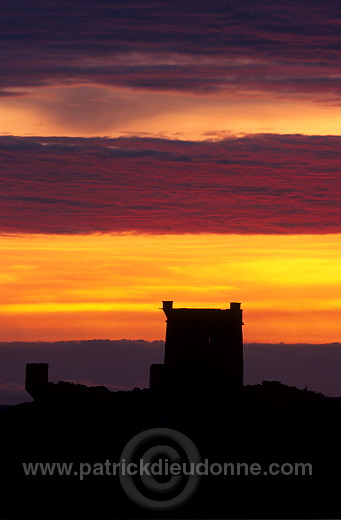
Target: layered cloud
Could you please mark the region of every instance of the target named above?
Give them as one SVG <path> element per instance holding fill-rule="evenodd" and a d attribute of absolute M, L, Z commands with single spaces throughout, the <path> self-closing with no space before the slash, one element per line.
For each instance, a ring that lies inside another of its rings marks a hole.
<path fill-rule="evenodd" d="M 341 84 L 340 35 L 339 24 L 341 13 L 341 4 L 334 0 L 319 1 L 303 0 L 299 2 L 289 1 L 278 3 L 269 0 L 236 2 L 196 0 L 181 2 L 177 0 L 157 1 L 153 0 L 135 1 L 74 0 L 71 7 L 67 1 L 33 0 L 28 3 L 14 0 L 2 3 L 0 14 L 0 33 L 3 44 L 0 58 L 1 68 L 1 95 L 6 97 L 23 95 L 36 87 L 62 85 L 102 85 L 156 91 L 188 92 L 203 95 L 218 94 L 224 92 L 234 96 L 257 95 L 269 92 L 281 97 L 291 96 L 308 97 L 339 105 Z"/>
<path fill-rule="evenodd" d="M 289 135 L 254 135 L 216 141 L 194 142 L 149 138 L 28 138 L 0 137 L 1 170 L 0 181 L 1 186 L 0 229 L 3 233 L 47 233 L 60 234 L 104 232 L 181 233 L 281 233 L 340 233 L 340 185 L 339 178 L 341 137 Z"/>

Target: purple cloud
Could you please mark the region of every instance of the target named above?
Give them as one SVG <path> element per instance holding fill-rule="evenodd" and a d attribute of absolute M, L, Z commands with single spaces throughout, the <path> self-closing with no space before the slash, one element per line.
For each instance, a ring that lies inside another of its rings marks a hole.
<path fill-rule="evenodd" d="M 69 233 L 116 232 L 132 231 L 156 233 L 195 233 L 199 232 L 232 233 L 340 233 L 340 193 L 339 170 L 341 155 L 341 137 L 289 135 L 253 135 L 240 138 L 230 138 L 219 141 L 196 142 L 141 138 L 78 138 L 0 137 L 0 149 L 2 168 L 1 178 L 0 231 L 6 233 Z"/>
<path fill-rule="evenodd" d="M 117 2 L 75 0 L 72 5 L 63 0 L 58 3 L 34 0 L 28 4 L 15 0 L 2 3 L 0 11 L 0 32 L 3 50 L 0 54 L 1 74 L 1 87 L 7 96 L 14 87 L 19 89 L 53 85 L 95 84 L 161 91 L 166 90 L 207 94 L 223 91 L 239 95 L 271 92 L 279 96 L 308 95 L 324 101 L 327 93 L 338 99 L 340 94 L 340 32 L 338 22 L 341 15 L 341 5 L 334 0 L 275 3 L 269 0 L 236 2 L 195 0 L 161 2 L 152 0 Z"/>

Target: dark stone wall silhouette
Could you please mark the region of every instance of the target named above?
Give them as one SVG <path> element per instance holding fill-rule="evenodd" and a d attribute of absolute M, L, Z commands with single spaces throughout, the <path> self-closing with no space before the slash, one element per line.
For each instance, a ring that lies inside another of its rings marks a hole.
<path fill-rule="evenodd" d="M 150 387 L 154 390 L 220 390 L 237 388 L 243 386 L 243 363 L 242 312 L 239 303 L 232 302 L 229 309 L 224 310 L 216 309 L 209 309 L 173 308 L 173 301 L 163 301 L 163 310 L 167 318 L 164 364 L 155 364 L 151 366 L 150 375 Z"/>
<path fill-rule="evenodd" d="M 112 394 L 106 386 L 95 386 L 89 387 L 82 384 L 60 381 L 58 383 L 48 382 L 48 371 L 49 367 L 48 363 L 26 363 L 26 372 L 25 389 L 35 401 L 54 400 L 91 400 L 96 399 L 107 400 Z"/>
<path fill-rule="evenodd" d="M 25 389 L 33 399 L 37 399 L 41 395 L 46 394 L 48 385 L 48 363 L 27 363 L 26 370 Z"/>

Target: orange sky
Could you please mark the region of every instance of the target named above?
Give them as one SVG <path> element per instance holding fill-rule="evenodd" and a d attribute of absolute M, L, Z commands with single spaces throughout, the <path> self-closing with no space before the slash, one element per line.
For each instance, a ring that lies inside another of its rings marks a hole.
<path fill-rule="evenodd" d="M 207 138 L 209 134 L 217 132 L 220 136 L 233 134 L 256 133 L 266 133 L 320 135 L 341 135 L 341 107 L 333 104 L 319 103 L 312 99 L 302 97 L 291 99 L 279 99 L 275 94 L 260 95 L 249 93 L 248 97 L 236 94 L 206 96 L 202 95 L 188 95 L 179 93 L 143 92 L 127 88 L 123 89 L 99 87 L 94 85 L 87 86 L 38 88 L 28 90 L 26 96 L 18 97 L 0 98 L 1 133 L 17 135 L 60 136 L 108 136 L 115 137 L 131 133 L 135 135 L 154 135 L 175 138 L 199 140 Z"/>
<path fill-rule="evenodd" d="M 0 235 L 0 327 L 3 341 L 102 338 L 164 338 L 164 319 L 158 308 L 163 299 L 175 300 L 175 306 L 224 307 L 231 301 L 241 301 L 245 315 L 245 341 L 328 342 L 340 340 L 337 314 L 340 309 L 340 235 L 318 234 L 339 232 L 338 178 L 341 126 L 339 32 L 336 23 L 338 11 L 334 4 L 316 3 L 303 6 L 270 2 L 144 2 L 140 3 L 76 2 L 71 10 L 64 0 L 44 5 L 34 0 L 27 9 L 19 2 L 9 2 L 0 21 L 4 41 L 0 87 L 0 151 L 4 169 L 1 176 Z M 81 137 L 136 137 L 106 144 Z M 141 234 L 88 234 L 95 231 L 117 232 L 135 230 Z M 264 235 L 268 233 L 311 232 L 311 235 Z M 207 144 L 229 137 L 219 148 Z M 8 136 L 44 136 L 17 140 Z M 238 236 L 230 233 L 265 233 Z M 173 234 L 184 231 L 199 234 L 187 235 Z M 200 234 L 204 230 L 220 234 Z"/>
<path fill-rule="evenodd" d="M 174 300 L 174 307 L 208 307 L 227 308 L 230 301 L 240 301 L 244 310 L 244 342 L 331 342 L 340 340 L 341 323 L 337 318 L 341 305 L 340 293 L 341 275 L 340 235 L 204 235 L 104 235 L 83 236 L 31 235 L 1 237 L 0 277 L 2 297 L 0 308 L 1 341 L 27 340 L 31 341 L 104 338 L 163 339 L 165 330 L 164 317 L 159 309 L 162 300 Z"/>

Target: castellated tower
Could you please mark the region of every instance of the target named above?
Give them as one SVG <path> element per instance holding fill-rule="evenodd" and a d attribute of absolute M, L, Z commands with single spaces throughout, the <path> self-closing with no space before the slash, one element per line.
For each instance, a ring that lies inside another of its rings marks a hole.
<path fill-rule="evenodd" d="M 222 391 L 240 388 L 243 384 L 243 363 L 242 312 L 239 303 L 230 302 L 230 308 L 225 310 L 211 309 L 173 308 L 173 301 L 163 301 L 163 307 L 167 324 L 166 332 L 164 364 L 157 364 L 151 365 L 150 374 L 150 389 L 161 390 L 189 391 L 194 390 L 215 390 Z"/>

